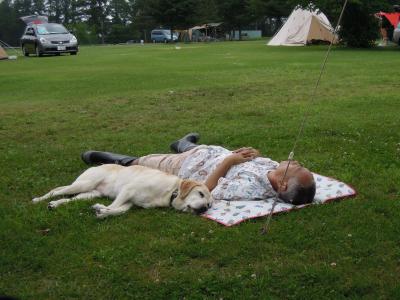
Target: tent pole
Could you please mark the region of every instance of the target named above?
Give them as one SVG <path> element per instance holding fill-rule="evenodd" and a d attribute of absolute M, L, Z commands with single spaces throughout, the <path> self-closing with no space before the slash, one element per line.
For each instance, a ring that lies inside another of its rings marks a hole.
<path fill-rule="evenodd" d="M 318 89 L 322 76 L 324 72 L 327 61 L 332 48 L 333 43 L 337 32 L 338 32 L 339 28 L 348 0 L 345 0 L 345 2 L 342 9 L 337 23 L 335 28 L 334 33 L 322 64 L 318 78 L 310 96 L 310 100 L 311 104 L 313 104 L 315 100 L 316 90 Z M 287 174 L 287 172 L 292 161 L 293 161 L 295 149 L 304 131 L 305 126 L 310 114 L 309 115 L 309 110 L 305 110 L 304 112 L 302 121 L 292 149 L 288 156 L 288 163 L 286 167 L 285 172 L 279 185 L 279 189 L 283 184 Z M 272 217 L 275 207 L 279 200 L 279 194 L 277 193 L 271 208 L 268 218 L 261 231 L 262 234 L 266 234 L 268 230 Z M 311 107 L 313 105 L 310 105 L 307 107 Z"/>

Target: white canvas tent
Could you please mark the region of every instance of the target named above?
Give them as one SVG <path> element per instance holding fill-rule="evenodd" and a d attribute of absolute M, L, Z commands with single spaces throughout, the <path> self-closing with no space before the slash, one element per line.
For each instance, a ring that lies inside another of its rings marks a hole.
<path fill-rule="evenodd" d="M 8 59 L 8 56 L 4 49 L 3 49 L 1 45 L 0 46 L 0 60 L 4 59 Z"/>
<path fill-rule="evenodd" d="M 316 10 L 312 11 L 299 8 L 293 10 L 293 11 L 286 22 L 282 27 L 269 42 L 268 45 L 275 46 L 283 45 L 286 46 L 302 46 L 317 40 L 330 42 L 332 39 L 334 30 L 326 16 L 321 12 Z M 337 42 L 337 38 L 335 35 L 334 42 L 335 44 Z"/>

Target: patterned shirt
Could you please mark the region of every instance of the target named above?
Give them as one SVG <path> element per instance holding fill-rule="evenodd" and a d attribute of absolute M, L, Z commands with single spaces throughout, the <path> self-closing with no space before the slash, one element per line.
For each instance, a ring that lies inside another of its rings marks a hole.
<path fill-rule="evenodd" d="M 266 175 L 271 171 L 277 168 L 278 163 L 267 158 L 258 157 L 250 161 L 232 166 L 224 177 L 219 178 L 217 186 L 212 191 L 212 196 L 218 200 L 259 200 L 274 197 L 276 194 Z M 226 157 L 233 152 L 219 146 L 203 146 L 196 147 L 194 152 L 184 160 L 178 174 L 179 178 L 198 180 L 196 181 L 205 182 L 207 178 Z"/>

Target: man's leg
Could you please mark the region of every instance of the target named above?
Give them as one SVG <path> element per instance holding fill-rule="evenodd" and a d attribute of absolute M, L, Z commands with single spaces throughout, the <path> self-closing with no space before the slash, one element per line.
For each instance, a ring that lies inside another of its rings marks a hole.
<path fill-rule="evenodd" d="M 136 160 L 139 158 L 135 157 L 108 152 L 93 151 L 87 151 L 81 154 L 82 160 L 88 165 L 113 164 L 117 164 L 127 166 L 134 164 L 138 164 Z M 170 149 L 177 153 L 181 153 L 186 152 L 193 149 L 199 145 L 196 144 L 200 137 L 198 133 L 190 133 L 171 144 Z"/>
<path fill-rule="evenodd" d="M 171 174 L 178 175 L 180 169 L 184 160 L 191 154 L 197 150 L 195 149 L 182 153 L 174 154 L 153 154 L 141 157 L 133 161 L 131 165 L 138 165 L 145 166 L 151 168 L 160 170 Z"/>
<path fill-rule="evenodd" d="M 200 137 L 201 136 L 197 133 L 189 133 L 182 138 L 170 144 L 170 149 L 176 153 L 182 153 L 190 150 L 198 146 L 196 143 L 197 143 Z"/>
<path fill-rule="evenodd" d="M 132 164 L 133 161 L 137 159 L 137 157 L 128 156 L 109 152 L 93 151 L 87 151 L 83 153 L 82 153 L 81 157 L 84 162 L 89 165 L 111 164 L 118 164 L 123 166 L 127 166 Z"/>

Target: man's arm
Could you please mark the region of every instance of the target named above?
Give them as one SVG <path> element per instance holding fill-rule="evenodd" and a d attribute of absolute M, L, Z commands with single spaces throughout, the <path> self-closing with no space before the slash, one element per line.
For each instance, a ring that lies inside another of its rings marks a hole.
<path fill-rule="evenodd" d="M 243 147 L 233 151 L 233 153 L 242 153 L 247 156 L 253 156 L 253 158 L 260 157 L 260 153 L 259 150 L 255 149 L 251 147 Z"/>
<path fill-rule="evenodd" d="M 214 172 L 210 174 L 205 182 L 205 184 L 208 188 L 210 192 L 217 186 L 219 178 L 224 177 L 229 170 L 232 166 L 238 164 L 248 161 L 252 160 L 254 157 L 254 153 L 241 151 L 243 152 L 239 152 L 233 153 L 224 159 L 217 167 L 214 171 Z"/>

